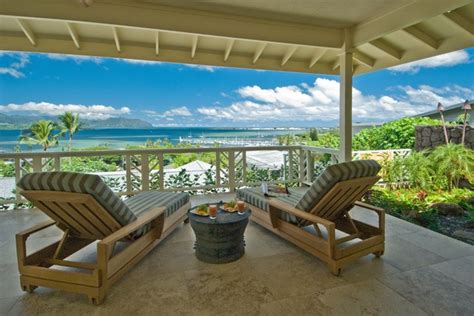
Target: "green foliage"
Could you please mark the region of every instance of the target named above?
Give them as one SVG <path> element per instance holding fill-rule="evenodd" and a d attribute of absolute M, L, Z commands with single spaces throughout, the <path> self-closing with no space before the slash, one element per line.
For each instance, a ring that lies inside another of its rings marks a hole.
<path fill-rule="evenodd" d="M 317 141 L 318 139 L 318 133 L 316 128 L 311 128 L 309 131 L 309 137 L 311 141 Z"/>
<path fill-rule="evenodd" d="M 288 135 L 279 135 L 277 136 L 277 140 L 279 144 L 280 145 L 292 145 L 296 144 L 297 140 L 297 139 L 294 135 L 290 134 L 286 134 Z"/>
<path fill-rule="evenodd" d="M 119 169 L 115 163 L 108 161 L 104 158 L 100 157 L 73 157 L 70 159 L 66 159 L 62 161 L 62 165 L 61 167 L 62 171 L 81 172 L 107 172 L 116 171 Z"/>
<path fill-rule="evenodd" d="M 310 141 L 309 145 L 317 147 L 330 148 L 339 148 L 340 146 L 340 136 L 334 133 L 324 133 L 319 136 L 317 141 L 311 142 Z"/>
<path fill-rule="evenodd" d="M 191 175 L 187 173 L 185 169 L 181 169 L 178 174 L 174 175 L 171 175 L 167 178 L 165 182 L 165 186 L 171 188 L 188 188 L 196 186 L 199 180 L 199 175 L 194 175 L 194 177 L 191 177 Z M 192 190 L 190 193 L 194 193 Z"/>
<path fill-rule="evenodd" d="M 249 183 L 258 183 L 263 181 L 268 182 L 276 181 L 281 179 L 282 177 L 282 170 L 271 170 L 268 168 L 258 168 L 254 165 L 251 166 L 251 167 L 247 169 L 246 174 L 246 181 Z"/>
<path fill-rule="evenodd" d="M 464 124 L 464 114 L 459 114 L 461 115 L 458 115 L 455 121 L 449 122 L 453 125 L 460 125 Z M 471 114 L 469 113 L 467 113 L 466 118 L 466 122 L 468 122 L 469 123 L 471 119 Z"/>
<path fill-rule="evenodd" d="M 353 140 L 353 150 L 377 150 L 390 149 L 413 148 L 415 143 L 415 126 L 420 125 L 439 125 L 440 121 L 424 117 L 409 117 L 383 124 L 382 126 L 365 129 L 358 133 Z"/>
<path fill-rule="evenodd" d="M 42 146 L 43 151 L 47 151 L 49 147 L 53 146 L 58 144 L 59 139 L 63 133 L 54 131 L 58 128 L 54 122 L 45 120 L 40 120 L 33 124 L 32 124 L 27 134 L 21 135 L 19 139 L 20 143 L 25 143 L 30 145 L 35 144 Z"/>
<path fill-rule="evenodd" d="M 437 184 L 441 186 L 441 188 L 446 188 L 450 190 L 458 186 L 461 179 L 465 178 L 471 181 L 474 181 L 474 150 L 465 147 L 459 144 L 450 144 L 436 147 L 429 156 L 434 170 Z"/>
<path fill-rule="evenodd" d="M 458 187 L 461 179 L 474 180 L 474 151 L 457 144 L 444 145 L 439 146 L 431 152 L 413 152 L 405 158 L 385 159 L 381 160 L 382 170 L 381 175 L 384 181 L 391 184 L 405 184 L 411 188 L 436 189 L 449 191 L 456 187 Z"/>
<path fill-rule="evenodd" d="M 8 164 L 3 161 L 0 161 L 0 177 L 14 177 L 15 175 L 15 169 L 14 164 Z"/>
<path fill-rule="evenodd" d="M 73 137 L 75 133 L 79 131 L 81 127 L 81 123 L 79 121 L 79 114 L 74 115 L 72 112 L 65 112 L 64 114 L 59 116 L 58 118 L 61 123 L 61 130 L 63 134 L 68 133 L 69 137 L 69 139 L 68 150 L 71 151 L 72 147 Z"/>
<path fill-rule="evenodd" d="M 466 201 L 472 196 L 472 191 L 465 189 L 455 189 L 450 192 L 446 192 L 434 190 L 404 189 L 393 190 L 385 188 L 378 188 L 370 192 L 365 199 L 371 204 L 385 209 L 390 214 L 435 230 L 439 230 L 440 226 L 439 215 L 430 207 L 434 203 L 450 203 L 457 204 L 470 213 L 469 217 L 474 218 L 474 207 Z"/>

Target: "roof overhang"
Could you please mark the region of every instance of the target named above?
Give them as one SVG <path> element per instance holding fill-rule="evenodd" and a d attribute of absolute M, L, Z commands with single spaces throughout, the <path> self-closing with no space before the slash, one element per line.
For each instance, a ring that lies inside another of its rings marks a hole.
<path fill-rule="evenodd" d="M 354 8 L 340 9 L 347 1 L 335 0 L 329 3 L 325 0 L 303 1 L 305 7 L 282 4 L 279 12 L 268 11 L 260 2 L 218 0 L 214 1 L 106 0 L 51 0 L 47 1 L 27 0 L 0 0 L 0 50 L 25 51 L 85 55 L 195 64 L 311 73 L 338 74 L 339 56 L 345 41 L 353 48 L 354 74 L 360 74 L 474 46 L 474 2 L 470 0 L 377 0 L 363 0 L 354 2 Z M 302 16 L 301 10 L 309 12 L 306 16 Z M 87 7 L 80 3 L 93 3 Z M 352 12 L 347 19 L 348 9 Z M 329 16 L 323 20 L 322 14 Z"/>

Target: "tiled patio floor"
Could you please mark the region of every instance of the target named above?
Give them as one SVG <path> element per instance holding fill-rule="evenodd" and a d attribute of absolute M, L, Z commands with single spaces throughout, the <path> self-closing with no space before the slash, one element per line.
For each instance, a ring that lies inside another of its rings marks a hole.
<path fill-rule="evenodd" d="M 90 305 L 85 296 L 41 288 L 36 290 L 34 294 L 25 294 L 20 290 L 16 263 L 14 234 L 45 218 L 38 210 L 22 210 L 17 212 L 0 213 L 0 315 L 152 315 L 210 315 L 214 314 L 231 315 L 267 314 L 272 315 L 419 315 L 428 314 L 451 315 L 474 315 L 474 247 L 387 215 L 387 238 L 385 255 L 380 259 L 370 256 L 365 257 L 343 270 L 341 277 L 336 277 L 317 259 L 253 223 L 249 224 L 245 233 L 247 246 L 244 257 L 233 263 L 221 265 L 209 265 L 195 259 L 193 248 L 194 235 L 189 224 L 182 225 L 111 289 L 104 303 L 99 306 Z M 57 239 L 58 231 L 53 228 L 34 239 L 31 247 L 36 248 Z M 192 202 L 196 204 L 208 199 L 219 200 L 223 197 L 222 196 L 194 197 Z"/>

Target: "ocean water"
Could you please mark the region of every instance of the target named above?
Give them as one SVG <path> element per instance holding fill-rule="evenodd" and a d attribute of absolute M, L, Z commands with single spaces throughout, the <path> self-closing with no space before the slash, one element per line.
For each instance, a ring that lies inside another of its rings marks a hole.
<path fill-rule="evenodd" d="M 203 147 L 210 146 L 215 142 L 220 142 L 223 146 L 259 145 L 276 143 L 276 136 L 281 135 L 301 133 L 302 129 L 246 129 L 224 128 L 164 128 L 142 129 L 122 129 L 106 129 L 82 130 L 74 135 L 74 148 L 81 148 L 102 145 L 106 145 L 113 149 L 122 149 L 130 145 L 139 145 L 144 143 L 149 140 L 154 141 L 166 139 L 176 144 L 183 140 L 199 144 Z M 18 144 L 18 138 L 22 134 L 22 130 L 0 130 L 0 152 L 13 152 Z M 64 137 L 58 145 L 50 149 L 52 151 L 61 151 L 67 149 L 67 141 Z M 20 146 L 22 151 L 33 150 L 40 150 L 39 146 L 29 146 L 22 143 Z"/>

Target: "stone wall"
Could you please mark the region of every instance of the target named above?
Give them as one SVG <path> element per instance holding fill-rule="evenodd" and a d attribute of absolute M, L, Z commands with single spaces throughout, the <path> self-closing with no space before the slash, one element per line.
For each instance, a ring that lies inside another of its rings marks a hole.
<path fill-rule="evenodd" d="M 416 126 L 415 146 L 415 150 L 419 151 L 420 150 L 432 148 L 445 144 L 445 140 L 444 131 L 442 126 Z M 449 141 L 460 145 L 461 141 L 463 126 L 447 126 L 448 137 Z M 465 143 L 466 147 L 474 149 L 474 128 L 467 126 L 466 130 Z"/>

